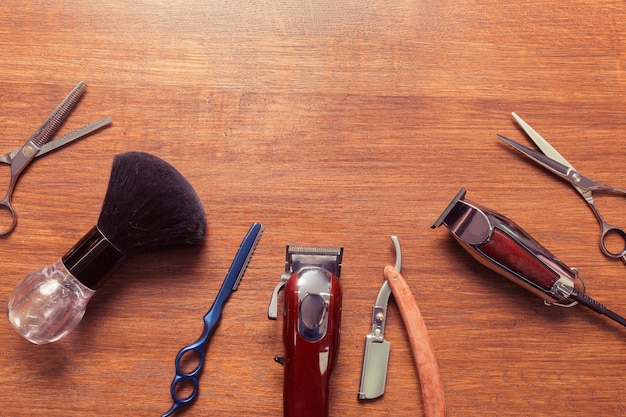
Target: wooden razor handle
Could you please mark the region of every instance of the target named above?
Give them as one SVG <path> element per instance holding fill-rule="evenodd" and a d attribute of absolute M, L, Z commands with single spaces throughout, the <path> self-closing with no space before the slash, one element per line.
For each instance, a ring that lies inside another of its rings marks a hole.
<path fill-rule="evenodd" d="M 385 267 L 384 274 L 399 308 L 408 335 L 414 362 L 420 381 L 424 407 L 425 417 L 446 417 L 446 410 L 443 386 L 437 362 L 429 335 L 425 324 L 414 297 L 404 278 L 394 267 L 389 265 Z"/>

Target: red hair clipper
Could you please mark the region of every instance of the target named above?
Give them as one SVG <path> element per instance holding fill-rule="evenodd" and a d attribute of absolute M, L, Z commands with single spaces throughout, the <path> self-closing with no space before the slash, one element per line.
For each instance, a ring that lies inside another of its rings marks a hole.
<path fill-rule="evenodd" d="M 342 293 L 341 285 L 339 279 L 342 263 L 343 247 L 305 247 L 288 245 L 286 251 L 285 270 L 278 285 L 274 288 L 268 311 L 268 318 L 277 319 L 278 303 L 277 299 L 279 291 L 284 288 L 285 292 L 283 315 L 284 322 L 283 339 L 285 350 L 285 356 L 275 356 L 275 361 L 284 365 L 284 380 L 283 403 L 285 417 L 328 417 L 330 378 L 336 364 L 338 355 Z"/>

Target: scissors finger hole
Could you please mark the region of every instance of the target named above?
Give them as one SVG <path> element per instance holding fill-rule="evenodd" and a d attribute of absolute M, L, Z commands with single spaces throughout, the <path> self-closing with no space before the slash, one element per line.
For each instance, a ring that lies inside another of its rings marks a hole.
<path fill-rule="evenodd" d="M 11 174 L 10 165 L 1 164 L 0 171 L 0 189 L 3 190 L 7 190 L 9 186 L 11 179 Z"/>
<path fill-rule="evenodd" d="M 12 209 L 8 204 L 4 202 L 0 202 L 0 236 L 8 233 L 14 228 L 15 224 L 15 215 Z"/>
<path fill-rule="evenodd" d="M 196 350 L 192 349 L 187 351 L 183 353 L 179 360 L 178 366 L 180 370 L 184 373 L 188 375 L 195 373 L 201 365 L 201 357 L 200 353 Z"/>
<path fill-rule="evenodd" d="M 626 234 L 623 230 L 616 228 L 612 228 L 607 231 L 602 237 L 601 245 L 605 252 L 609 255 L 616 258 L 621 257 L 625 254 L 626 250 Z"/>

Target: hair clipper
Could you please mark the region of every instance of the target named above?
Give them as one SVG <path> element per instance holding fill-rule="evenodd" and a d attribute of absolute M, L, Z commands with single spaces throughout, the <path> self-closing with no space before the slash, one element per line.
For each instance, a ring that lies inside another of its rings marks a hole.
<path fill-rule="evenodd" d="M 557 258 L 510 219 L 494 211 L 465 199 L 465 189 L 461 188 L 433 225 L 433 228 L 446 225 L 458 243 L 473 257 L 485 266 L 543 298 L 547 304 L 568 307 L 580 304 L 598 313 L 606 316 L 626 327 L 626 318 L 620 316 L 586 294 L 584 282 L 575 268 L 570 268 Z M 575 287 L 576 279 L 580 279 L 584 289 L 580 290 Z"/>
<path fill-rule="evenodd" d="M 284 324 L 283 333 L 283 341 L 285 348 L 285 356 L 275 356 L 275 361 L 284 365 L 284 381 L 283 404 L 285 417 L 319 417 L 328 416 L 329 404 L 329 388 L 330 378 L 337 361 L 339 346 L 342 291 L 339 279 L 342 263 L 343 247 L 305 247 L 288 245 L 286 251 L 285 270 L 282 275 L 280 283 L 274 288 L 268 311 L 268 318 L 277 320 L 278 298 L 279 291 L 284 288 L 285 295 L 283 313 Z"/>

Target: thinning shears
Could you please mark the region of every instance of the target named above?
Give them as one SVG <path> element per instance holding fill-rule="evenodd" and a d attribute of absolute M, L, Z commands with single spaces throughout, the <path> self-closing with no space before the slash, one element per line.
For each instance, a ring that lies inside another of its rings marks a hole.
<path fill-rule="evenodd" d="M 534 142 L 543 154 L 528 148 L 497 133 L 497 137 L 535 162 L 554 174 L 569 182 L 588 204 L 599 222 L 601 229 L 599 244 L 602 251 L 606 256 L 615 259 L 621 258 L 626 263 L 626 231 L 622 228 L 608 224 L 600 213 L 595 203 L 593 196 L 594 191 L 608 192 L 617 194 L 626 195 L 626 189 L 617 188 L 597 182 L 579 172 L 542 137 L 520 117 L 515 113 L 511 113 L 520 126 Z M 607 247 L 606 240 L 609 235 L 620 236 L 624 243 L 623 249 L 619 251 L 612 251 Z"/>
<path fill-rule="evenodd" d="M 170 390 L 173 401 L 172 408 L 161 416 L 166 417 L 171 415 L 180 407 L 188 405 L 195 401 L 199 392 L 199 378 L 204 366 L 206 349 L 213 333 L 221 317 L 223 306 L 230 296 L 232 292 L 236 290 L 263 231 L 263 226 L 259 223 L 253 223 L 250 229 L 242 242 L 225 278 L 213 304 L 204 317 L 204 330 L 199 339 L 193 343 L 182 348 L 177 355 L 175 361 L 176 374 L 171 384 Z M 187 397 L 178 392 L 183 388 L 183 384 L 191 385 L 193 391 Z M 186 361 L 195 364 L 194 369 L 187 371 L 183 368 Z"/>
<path fill-rule="evenodd" d="M 107 117 L 91 123 L 53 141 L 50 141 L 76 106 L 86 89 L 86 83 L 80 82 L 48 117 L 24 145 L 19 148 L 0 156 L 0 162 L 10 166 L 10 180 L 6 194 L 0 202 L 0 210 L 7 211 L 11 219 L 9 225 L 0 230 L 0 236 L 6 235 L 14 229 L 17 223 L 17 216 L 11 201 L 13 191 L 20 175 L 33 159 L 46 153 L 63 146 L 111 123 L 111 118 Z"/>

